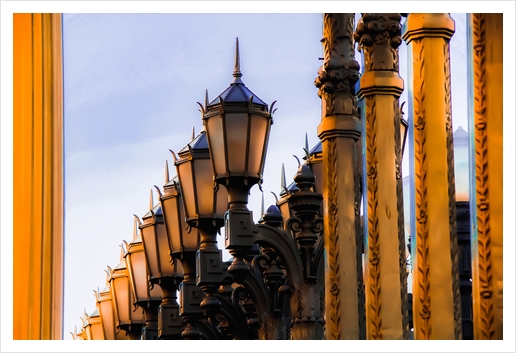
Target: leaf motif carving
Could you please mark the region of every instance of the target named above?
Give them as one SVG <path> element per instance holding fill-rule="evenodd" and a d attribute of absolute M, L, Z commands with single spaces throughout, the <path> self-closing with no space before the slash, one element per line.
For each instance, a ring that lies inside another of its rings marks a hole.
<path fill-rule="evenodd" d="M 480 310 L 481 326 L 478 330 L 481 336 L 474 339 L 493 339 L 495 332 L 493 303 L 492 292 L 493 282 L 491 266 L 492 262 L 491 255 L 491 243 L 489 211 L 488 159 L 487 152 L 487 126 L 488 122 L 486 111 L 487 102 L 486 91 L 486 49 L 485 14 L 475 13 L 472 15 L 473 45 L 474 51 L 473 60 L 474 82 L 474 113 L 475 165 L 476 177 L 477 243 L 478 270 L 479 268 L 478 278 L 480 290 Z"/>

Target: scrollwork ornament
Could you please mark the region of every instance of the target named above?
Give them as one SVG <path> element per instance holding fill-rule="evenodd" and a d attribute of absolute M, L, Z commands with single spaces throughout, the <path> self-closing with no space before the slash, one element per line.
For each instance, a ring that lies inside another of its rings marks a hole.
<path fill-rule="evenodd" d="M 294 236 L 295 238 L 295 235 L 301 233 L 303 230 L 303 223 L 301 219 L 295 216 L 293 216 L 288 219 L 286 226 L 286 229 L 291 232 Z"/>
<path fill-rule="evenodd" d="M 324 219 L 320 217 L 317 217 L 313 219 L 311 223 L 311 231 L 316 234 L 320 234 L 323 232 L 324 226 Z"/>

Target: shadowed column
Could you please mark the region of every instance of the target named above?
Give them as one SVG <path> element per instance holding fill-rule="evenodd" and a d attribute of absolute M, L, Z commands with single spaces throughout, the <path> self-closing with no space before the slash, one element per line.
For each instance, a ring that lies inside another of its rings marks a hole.
<path fill-rule="evenodd" d="M 365 303 L 367 335 L 367 339 L 408 339 L 407 278 L 401 168 L 401 146 L 399 97 L 403 90 L 403 81 L 399 74 L 398 48 L 402 41 L 401 35 L 400 14 L 363 14 L 357 25 L 355 39 L 359 44 L 359 49 L 363 54 L 364 71 L 361 77 L 357 96 L 362 100 L 365 124 L 364 149 L 365 175 L 364 179 L 365 193 L 364 207 L 365 227 Z"/>
<path fill-rule="evenodd" d="M 472 244 L 473 321 L 475 339 L 503 339 L 503 55 L 503 14 L 480 14 L 468 14 L 468 53 L 470 98 L 469 107 L 471 165 L 470 170 L 470 199 Z"/>
<path fill-rule="evenodd" d="M 357 110 L 355 94 L 355 84 L 358 79 L 359 64 L 354 60 L 354 13 L 341 13 L 339 14 L 323 14 L 323 40 L 324 62 L 315 81 L 319 96 L 322 100 L 322 113 L 321 122 L 318 128 L 318 136 L 322 141 L 323 163 L 323 197 L 325 264 L 325 299 L 326 339 L 365 339 L 365 320 L 362 263 L 362 232 L 360 219 L 361 181 L 361 125 Z"/>

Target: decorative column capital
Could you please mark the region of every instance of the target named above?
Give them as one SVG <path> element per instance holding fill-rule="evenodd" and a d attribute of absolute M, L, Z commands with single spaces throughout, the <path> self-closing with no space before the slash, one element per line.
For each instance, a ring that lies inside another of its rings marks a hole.
<path fill-rule="evenodd" d="M 425 37 L 440 37 L 446 40 L 450 40 L 455 31 L 455 21 L 446 13 L 435 14 L 431 13 L 415 13 L 413 14 L 409 14 L 406 21 L 403 26 L 403 39 L 406 41 L 407 45 L 413 40 L 419 39 Z"/>
<path fill-rule="evenodd" d="M 353 37 L 358 44 L 358 50 L 364 54 L 364 61 L 365 71 L 376 70 L 391 70 L 398 71 L 398 60 L 397 49 L 402 42 L 400 21 L 402 16 L 398 13 L 388 13 L 384 14 L 370 13 L 365 13 L 358 22 L 356 30 Z"/>
<path fill-rule="evenodd" d="M 323 117 L 338 115 L 352 115 L 355 113 L 356 103 L 354 99 L 355 91 L 355 84 L 358 80 L 360 67 L 358 63 L 354 58 L 354 43 L 353 38 L 354 14 L 338 13 L 325 13 L 323 16 L 323 37 L 322 42 L 324 54 L 324 62 L 318 72 L 318 76 L 315 80 L 314 84 L 318 89 L 318 95 L 323 101 Z"/>

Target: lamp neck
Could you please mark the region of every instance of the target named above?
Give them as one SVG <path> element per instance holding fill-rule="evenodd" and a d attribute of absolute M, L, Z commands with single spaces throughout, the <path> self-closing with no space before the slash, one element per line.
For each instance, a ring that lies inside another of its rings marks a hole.
<path fill-rule="evenodd" d="M 217 221 L 211 218 L 205 219 L 199 219 L 197 225 L 198 230 L 199 228 L 200 235 L 200 239 L 199 250 L 218 250 L 217 243 L 217 233 L 221 227 L 217 223 Z"/>
<path fill-rule="evenodd" d="M 256 179 L 251 178 L 237 177 L 229 178 L 225 186 L 227 190 L 228 198 L 228 209 L 233 210 L 248 210 L 247 203 L 248 205 L 249 192 L 253 185 L 257 183 Z"/>
<path fill-rule="evenodd" d="M 182 253 L 181 254 L 180 260 L 183 268 L 183 272 L 184 276 L 183 282 L 195 282 L 196 274 L 196 252 L 192 251 L 186 251 Z"/>

